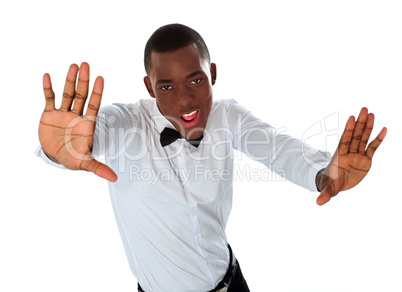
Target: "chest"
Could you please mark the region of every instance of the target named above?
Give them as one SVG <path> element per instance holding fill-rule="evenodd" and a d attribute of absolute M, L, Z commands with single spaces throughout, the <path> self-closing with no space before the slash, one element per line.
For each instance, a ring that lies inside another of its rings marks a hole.
<path fill-rule="evenodd" d="M 233 149 L 230 137 L 224 133 L 215 133 L 214 136 L 205 136 L 200 147 L 195 148 L 182 138 L 164 148 L 160 146 L 157 139 L 151 141 L 139 156 L 137 147 L 139 142 L 134 139 L 126 145 L 127 151 L 119 155 L 119 165 L 115 166 L 119 168 L 119 181 L 134 194 L 145 200 L 155 200 L 159 202 L 168 202 L 193 206 L 200 204 L 210 204 L 231 197 L 233 180 Z M 129 153 L 136 153 L 135 157 Z"/>

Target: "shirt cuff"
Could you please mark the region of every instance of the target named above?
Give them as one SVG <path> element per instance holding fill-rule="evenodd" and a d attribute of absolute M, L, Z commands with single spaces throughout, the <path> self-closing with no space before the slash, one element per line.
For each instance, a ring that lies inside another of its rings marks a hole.
<path fill-rule="evenodd" d="M 56 163 L 51 160 L 44 152 L 41 146 L 39 146 L 35 152 L 35 154 L 37 157 L 41 157 L 46 163 L 52 166 L 59 167 L 57 168 L 64 169 L 68 169 L 61 164 Z"/>
<path fill-rule="evenodd" d="M 317 174 L 323 169 L 325 169 L 328 164 L 328 162 L 325 166 L 323 163 L 319 163 L 319 164 L 314 165 L 310 170 L 308 174 L 308 181 L 309 185 L 308 189 L 313 192 L 319 192 L 318 187 L 317 189 L 316 178 Z"/>

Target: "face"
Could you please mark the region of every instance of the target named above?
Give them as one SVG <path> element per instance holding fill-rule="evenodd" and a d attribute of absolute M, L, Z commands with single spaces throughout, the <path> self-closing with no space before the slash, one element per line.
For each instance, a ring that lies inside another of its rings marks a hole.
<path fill-rule="evenodd" d="M 173 52 L 165 53 L 158 53 L 152 52 L 151 57 L 151 67 L 149 71 L 149 75 L 144 78 L 144 82 L 151 97 L 156 98 L 156 102 L 159 109 L 163 116 L 167 118 L 182 135 L 188 139 L 194 139 L 200 137 L 204 132 L 213 101 L 213 92 L 212 87 L 215 83 L 216 77 L 216 64 L 210 64 L 200 55 L 199 51 L 195 45 L 192 44 Z"/>

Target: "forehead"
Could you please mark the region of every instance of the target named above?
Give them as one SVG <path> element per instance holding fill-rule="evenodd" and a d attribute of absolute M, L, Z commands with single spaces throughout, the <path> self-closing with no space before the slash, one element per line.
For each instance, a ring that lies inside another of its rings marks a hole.
<path fill-rule="evenodd" d="M 150 75 L 157 75 L 160 77 L 159 75 L 174 75 L 191 73 L 195 71 L 203 71 L 208 72 L 209 65 L 207 61 L 203 58 L 195 44 L 191 44 L 187 46 L 172 52 L 163 53 L 153 52 L 151 54 L 151 62 Z M 169 77 L 171 76 L 164 76 Z"/>

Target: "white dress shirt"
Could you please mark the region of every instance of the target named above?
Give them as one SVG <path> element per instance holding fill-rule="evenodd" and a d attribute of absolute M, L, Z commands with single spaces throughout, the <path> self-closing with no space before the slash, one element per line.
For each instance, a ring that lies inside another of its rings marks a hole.
<path fill-rule="evenodd" d="M 233 161 L 235 148 L 261 163 L 294 183 L 312 191 L 316 191 L 315 178 L 318 171 L 326 166 L 331 158 L 329 153 L 314 149 L 299 140 L 278 132 L 274 128 L 254 117 L 252 113 L 232 100 L 222 100 L 214 101 L 201 144 L 196 148 L 183 139 L 179 139 L 168 146 L 162 147 L 159 141 L 161 131 L 166 127 L 175 128 L 160 112 L 154 99 L 143 99 L 134 104 L 118 104 L 102 107 L 98 115 L 94 140 L 93 156 L 104 156 L 106 163 L 118 174 L 118 180 L 114 183 L 109 183 L 109 190 L 117 223 L 131 269 L 144 290 L 148 292 L 198 292 L 211 290 L 221 281 L 227 270 L 229 259 L 225 229 L 232 205 L 233 183 Z M 40 155 L 49 163 L 54 165 L 41 150 Z"/>

